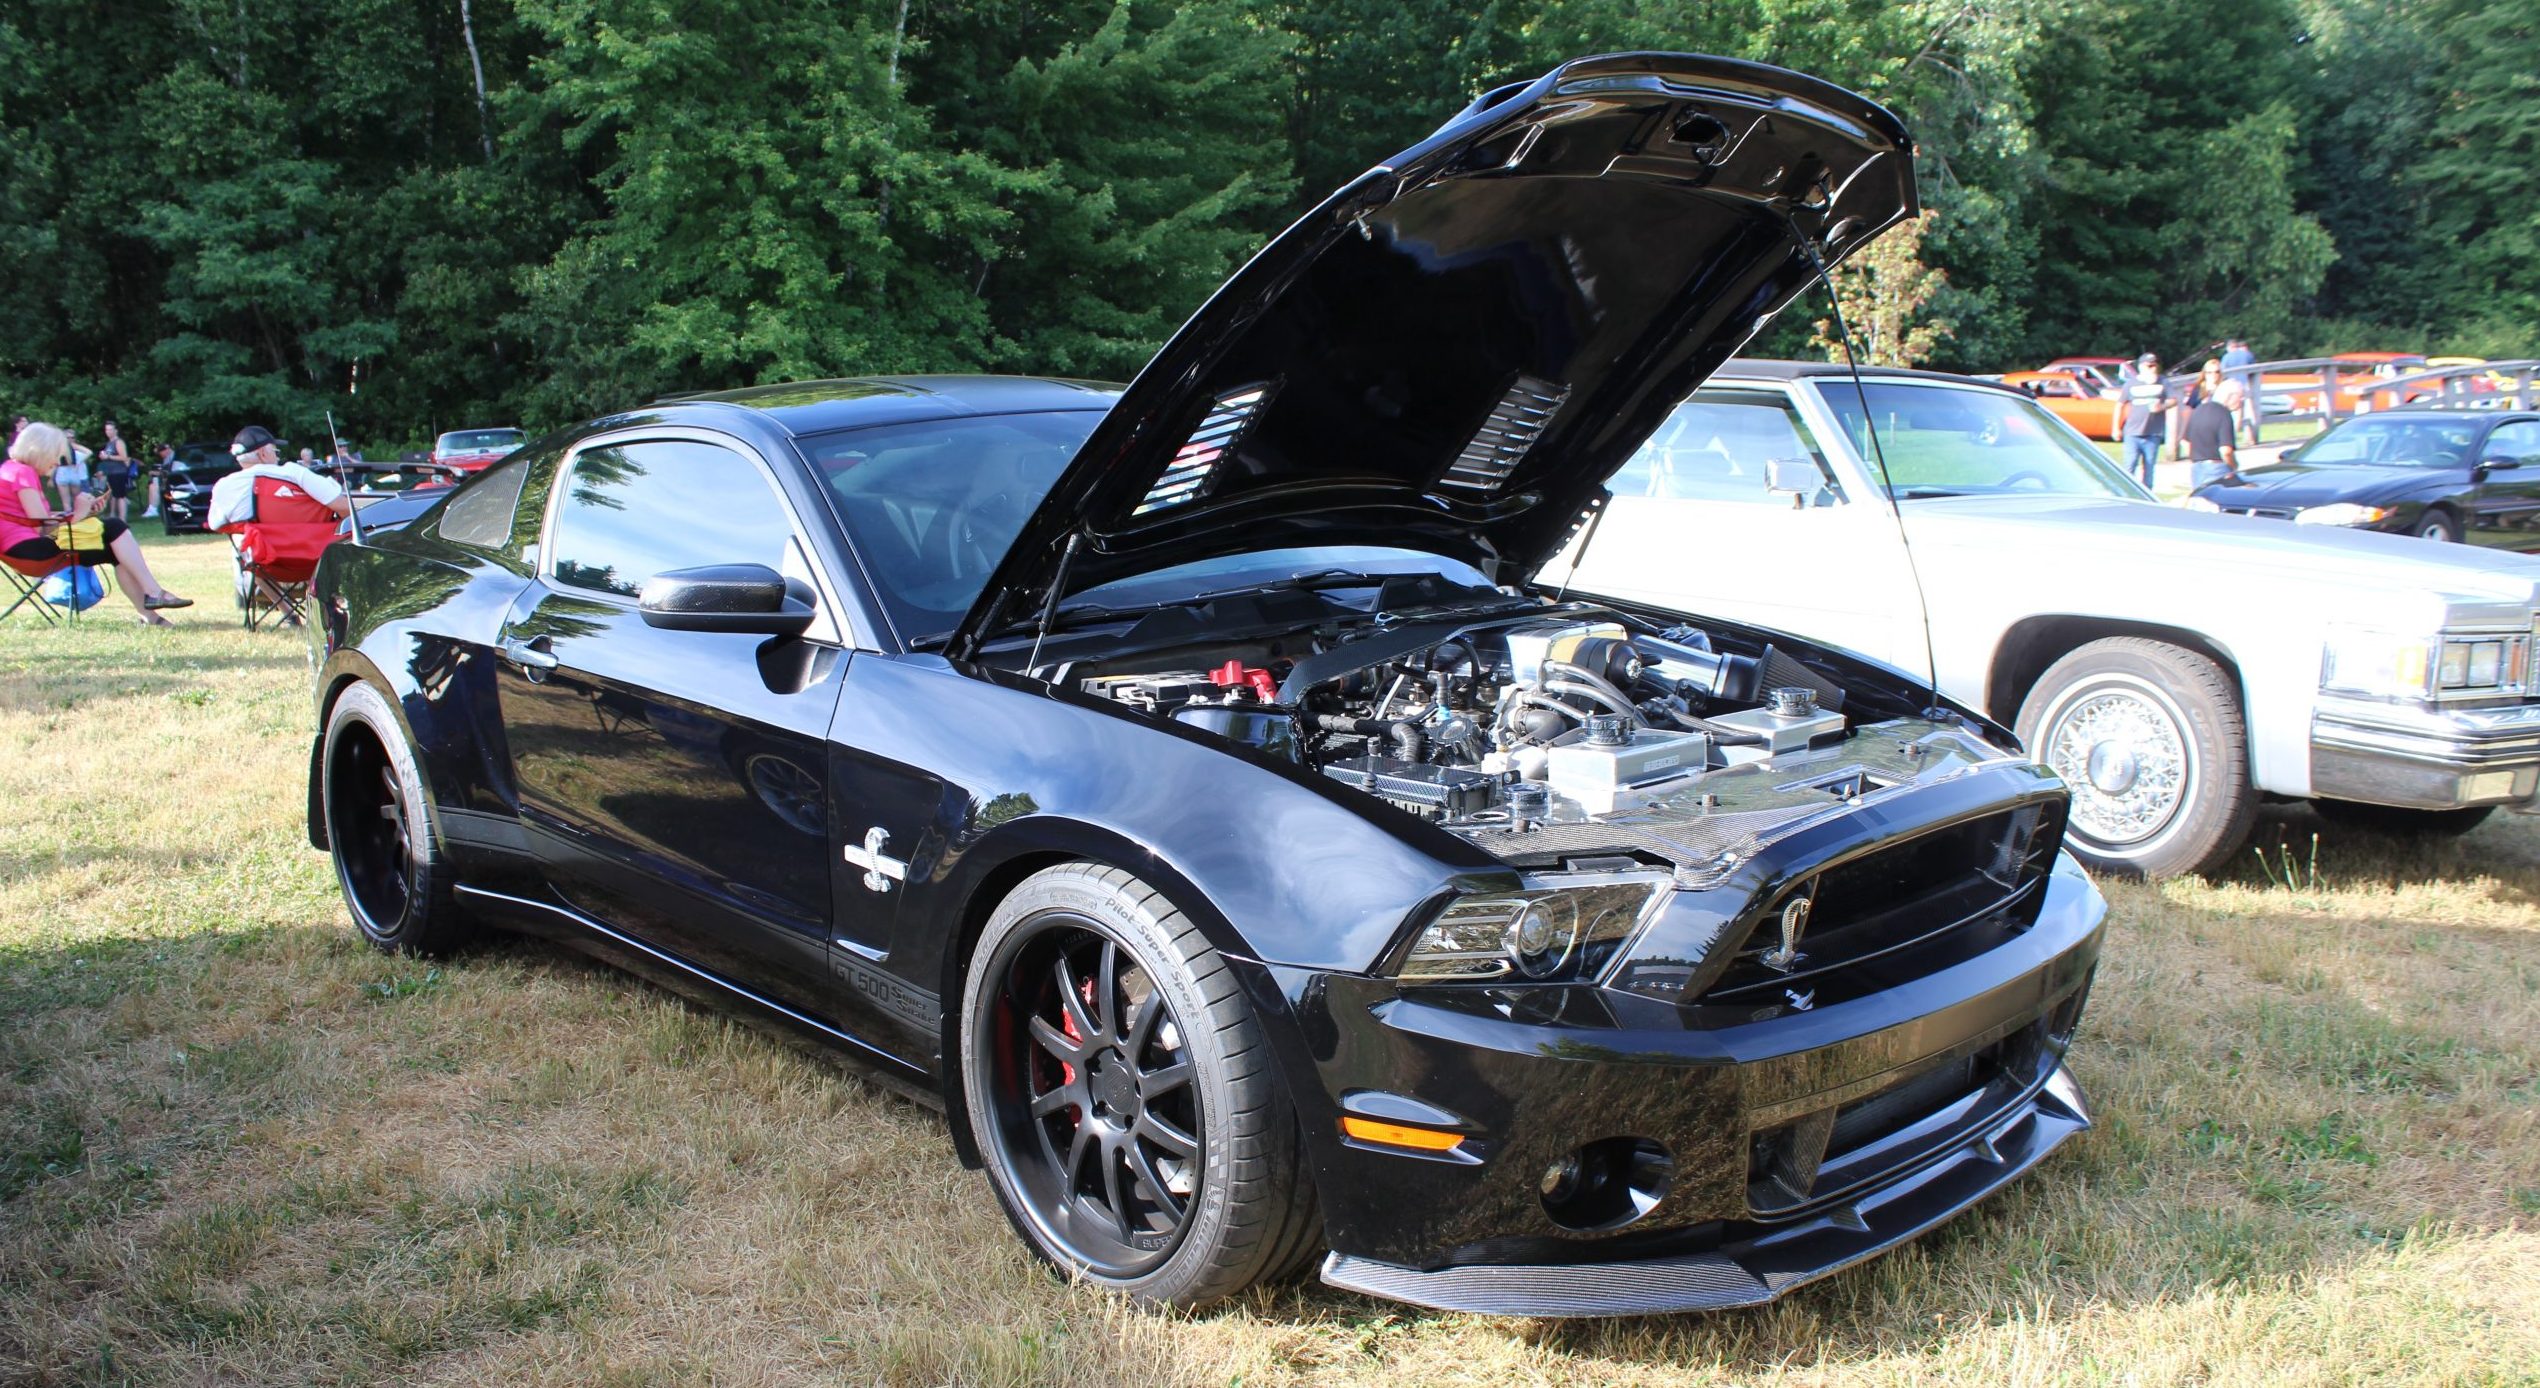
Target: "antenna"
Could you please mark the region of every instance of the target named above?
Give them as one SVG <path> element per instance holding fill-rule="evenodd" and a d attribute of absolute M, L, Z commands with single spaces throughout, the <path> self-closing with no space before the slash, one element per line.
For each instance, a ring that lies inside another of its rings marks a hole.
<path fill-rule="evenodd" d="M 1926 715 L 1937 717 L 1943 709 L 1937 685 L 1937 666 L 1929 605 L 1896 490 L 1881 445 L 1875 418 L 1868 401 L 1859 362 L 1840 303 L 1817 242 L 1793 225 L 1792 231 L 1825 293 L 1842 346 L 1851 383 L 1860 407 L 1871 458 L 1876 467 L 1893 516 L 1921 619 L 1929 701 Z"/>
<path fill-rule="evenodd" d="M 347 477 L 344 465 L 340 460 L 342 440 L 330 409 L 324 412 L 330 437 L 330 459 L 335 461 L 336 478 L 348 502 L 347 521 L 350 528 L 350 537 L 357 546 L 362 541 L 358 502 L 352 499 L 352 487 Z"/>

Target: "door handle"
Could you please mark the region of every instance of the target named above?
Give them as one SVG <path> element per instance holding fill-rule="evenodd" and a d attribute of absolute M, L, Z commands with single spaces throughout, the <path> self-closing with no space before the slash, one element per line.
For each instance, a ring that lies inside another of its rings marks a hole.
<path fill-rule="evenodd" d="M 559 658 L 529 641 L 506 637 L 501 641 L 501 653 L 505 659 L 519 667 L 534 680 L 559 667 Z"/>

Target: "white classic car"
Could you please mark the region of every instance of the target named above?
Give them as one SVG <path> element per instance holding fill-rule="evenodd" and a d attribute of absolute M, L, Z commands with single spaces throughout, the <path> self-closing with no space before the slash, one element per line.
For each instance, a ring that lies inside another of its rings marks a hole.
<path fill-rule="evenodd" d="M 2329 816 L 2401 830 L 2466 831 L 2498 805 L 2531 810 L 2540 787 L 2540 702 L 2531 675 L 2540 560 L 2396 536 L 2206 514 L 2159 504 L 2077 433 L 2019 393 L 1964 378 L 1892 369 L 1866 369 L 1859 391 L 1844 367 L 1744 360 L 1718 372 L 1622 470 L 1569 580 L 1572 590 L 1750 623 L 1873 655 L 1907 671 L 1935 670 L 1941 692 L 2010 726 L 2073 790 L 2070 846 L 2093 866 L 2155 876 L 2209 870 L 2242 845 L 2262 798 L 2311 799 Z"/>

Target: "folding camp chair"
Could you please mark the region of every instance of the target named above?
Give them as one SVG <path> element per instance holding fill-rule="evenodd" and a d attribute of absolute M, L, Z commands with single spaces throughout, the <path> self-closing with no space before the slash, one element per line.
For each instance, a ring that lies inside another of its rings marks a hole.
<path fill-rule="evenodd" d="M 307 587 L 326 548 L 339 537 L 339 521 L 330 508 L 307 496 L 299 487 L 281 478 L 255 477 L 255 503 L 251 518 L 222 527 L 236 547 L 243 626 L 254 631 L 270 619 L 295 626 L 304 622 Z"/>
<path fill-rule="evenodd" d="M 0 554 L 0 575 L 5 575 L 14 598 L 5 609 L 0 609 L 0 620 L 4 620 L 22 608 L 32 611 L 49 625 L 77 624 L 82 608 L 77 599 L 81 575 L 93 566 L 80 564 L 75 554 L 65 553 L 52 558 L 37 560 L 19 559 Z M 72 601 L 61 604 L 58 613 L 42 591 L 43 581 L 66 571 L 71 573 Z"/>
<path fill-rule="evenodd" d="M 0 555 L 0 574 L 8 579 L 8 591 L 15 596 L 5 610 L 0 610 L 0 620 L 5 620 L 22 608 L 29 609 L 48 625 L 59 625 L 65 618 L 52 611 L 52 605 L 43 599 L 40 592 L 40 582 L 54 573 L 73 567 L 74 560 L 68 555 L 42 560 L 26 560 Z M 71 617 L 76 617 L 76 607 L 68 611 Z"/>

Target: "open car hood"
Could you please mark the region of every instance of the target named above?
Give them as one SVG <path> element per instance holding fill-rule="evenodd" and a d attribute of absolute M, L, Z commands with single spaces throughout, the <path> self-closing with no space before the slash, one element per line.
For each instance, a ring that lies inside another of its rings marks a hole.
<path fill-rule="evenodd" d="M 1603 483 L 1690 391 L 1828 265 L 1915 210 L 1910 136 L 1890 112 L 1844 89 L 1783 69 L 1715 57 L 1642 53 L 1578 59 L 1537 80 L 1488 93 L 1428 139 L 1365 173 L 1273 240 L 1217 292 L 1138 375 L 1049 492 L 952 640 L 956 654 L 1031 621 L 1050 601 L 1108 582 L 1217 555 L 1292 546 L 1369 543 L 1427 550 L 1473 563 L 1502 583 L 1527 578 L 1604 496 Z"/>

